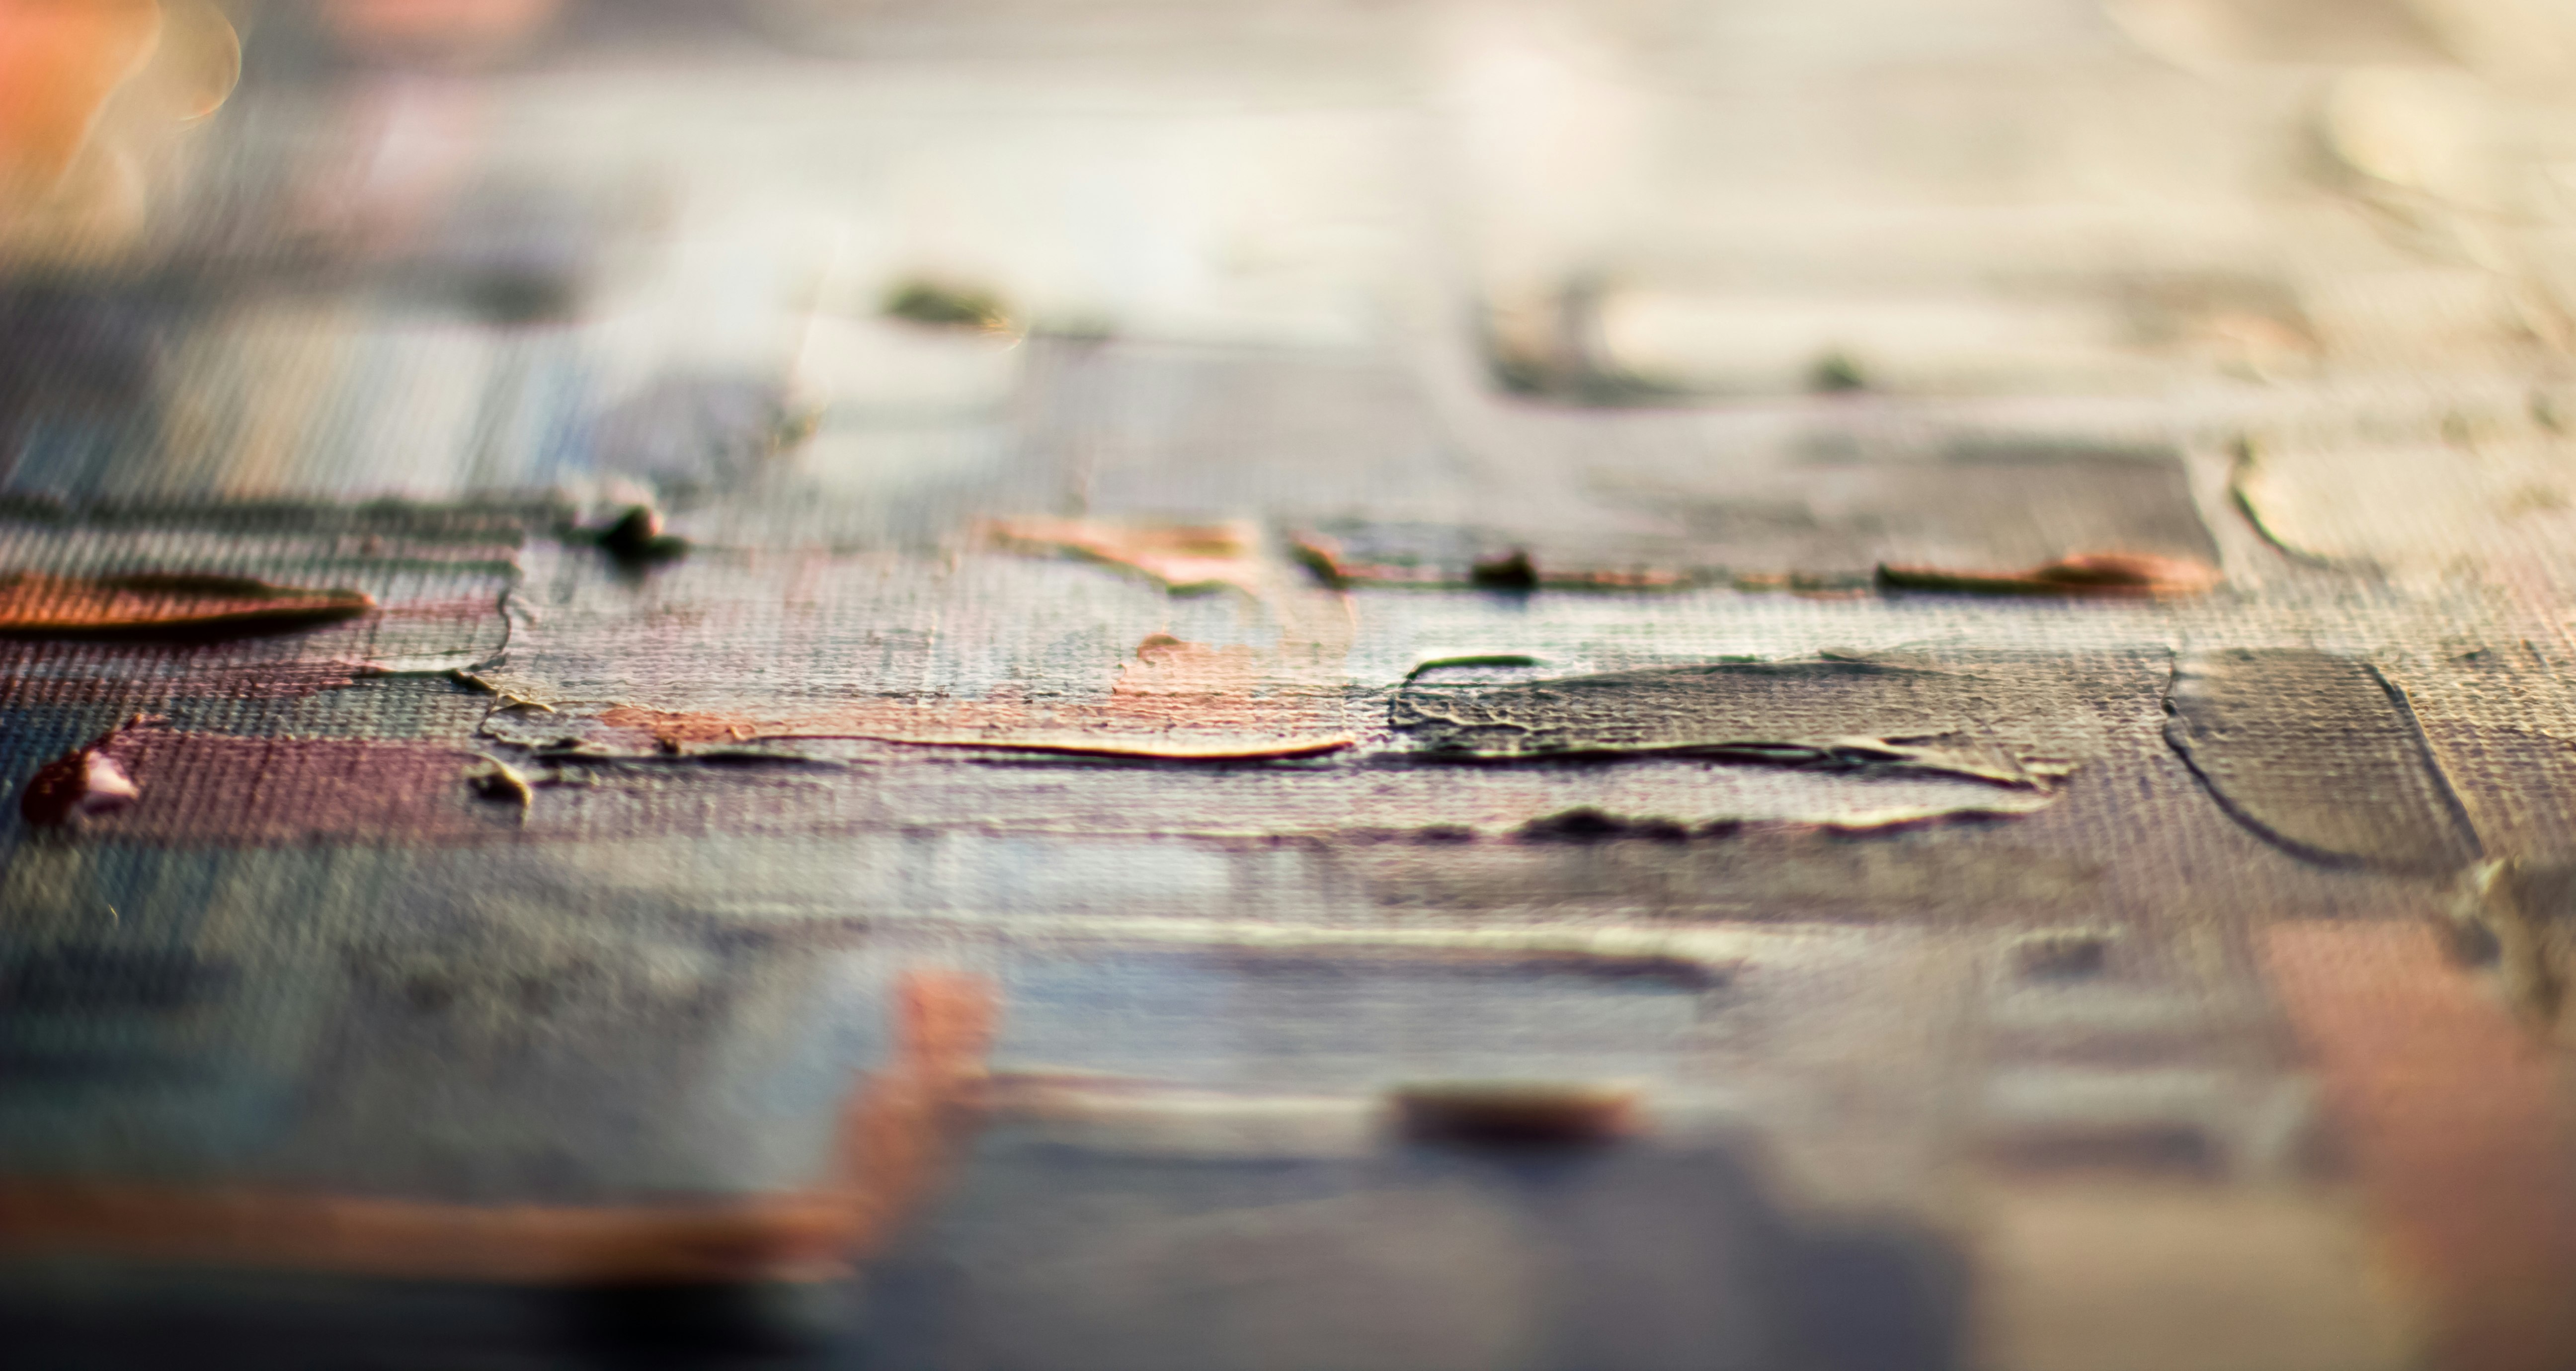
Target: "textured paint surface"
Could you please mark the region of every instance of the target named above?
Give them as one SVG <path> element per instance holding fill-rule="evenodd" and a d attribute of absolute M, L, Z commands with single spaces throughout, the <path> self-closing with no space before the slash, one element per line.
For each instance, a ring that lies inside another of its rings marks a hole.
<path fill-rule="evenodd" d="M 0 566 L 25 614 L 0 658 L 0 1192 L 34 1259 L 0 1269 L 0 1337 L 21 1360 L 213 1365 L 729 1362 L 724 1325 L 780 1363 L 958 1367 L 2333 1371 L 2418 1365 L 2416 1310 L 2473 1355 L 2561 1335 L 2524 1297 L 2557 1254 L 2557 1067 L 2501 1048 L 2547 1019 L 2576 832 L 2562 200 L 2538 154 L 2567 144 L 2557 19 L 2470 1 L 2422 11 L 2175 3 L 1807 6 L 953 0 L 935 6 L 740 3 L 245 6 L 240 91 L 184 135 L 150 58 L 77 130 L 116 53 L 37 93 L 62 194 L 0 229 Z M 923 1092 L 894 1092 L 907 973 L 934 966 L 992 989 L 991 1076 L 959 1094 L 978 1135 L 928 1147 Z M 910 1217 L 860 1235 L 845 1193 L 852 1144 Z M 2312 933 L 2375 949 L 2368 967 L 2295 950 Z M 621 1301 L 566 1281 L 679 1277 Z"/>
<path fill-rule="evenodd" d="M 37 1182 L 0 1185 L 0 1250 L 356 1273 L 417 1279 L 543 1284 L 640 1282 L 673 1283 L 829 1278 L 885 1241 L 898 1217 L 920 1199 L 958 1128 L 964 1097 L 989 1043 L 992 1008 L 988 989 L 963 978 L 916 974 L 904 983 L 898 1051 L 884 1069 L 859 1083 L 845 1107 L 828 1187 L 815 1193 L 765 1196 L 728 1205 L 638 1207 L 442 1206 L 361 1196 L 140 1189 Z"/>
<path fill-rule="evenodd" d="M 1729 663 L 1497 686 L 1453 686 L 1410 681 L 1391 704 L 1392 727 L 1432 754 L 1502 759 L 1617 755 L 1696 754 L 1796 767 L 1935 772 L 2033 788 L 2063 771 L 2065 759 L 2045 759 L 2016 748 L 2004 716 L 2030 708 L 2060 683 L 2043 667 L 1951 670 L 1858 659 L 1807 662 Z"/>
<path fill-rule="evenodd" d="M 2219 652 L 2188 659 L 2177 669 L 2170 701 L 2169 739 L 2221 802 L 2245 824 L 2288 849 L 2319 861 L 2352 863 L 2409 873 L 2440 874 L 2467 866 L 2479 845 L 2404 696 L 2368 663 L 2309 650 Z"/>

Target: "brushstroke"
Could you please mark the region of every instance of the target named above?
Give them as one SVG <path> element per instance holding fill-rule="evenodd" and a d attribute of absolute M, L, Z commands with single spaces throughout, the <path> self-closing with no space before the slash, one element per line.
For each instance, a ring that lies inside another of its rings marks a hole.
<path fill-rule="evenodd" d="M 1980 715 L 2002 683 L 1974 675 L 1850 659 L 1790 662 L 1729 662 L 1500 685 L 1442 685 L 1410 682 L 1394 695 L 1389 724 L 1432 757 L 1490 760 L 1676 755 L 1825 770 L 1934 772 L 2015 787 L 2044 788 L 2064 768 L 1981 741 Z"/>
<path fill-rule="evenodd" d="M 1481 667 L 1532 667 L 1544 665 L 1543 660 L 1533 655 L 1516 653 L 1485 653 L 1431 658 L 1418 662 L 1403 678 L 1410 682 L 1435 671 Z"/>
<path fill-rule="evenodd" d="M 1349 598 L 1317 590 L 1292 568 L 1261 557 L 1240 528 L 1213 543 L 1191 542 L 1183 565 L 1144 559 L 1183 584 L 1230 586 L 1222 604 L 1160 609 L 1169 589 L 1143 593 L 1076 566 L 987 556 L 936 565 L 910 556 L 699 558 L 668 570 L 649 594 L 604 579 L 593 554 L 551 547 L 574 591 L 540 620 L 516 626 L 508 661 L 472 671 L 503 693 L 481 730 L 488 739 L 539 749 L 565 744 L 594 755 L 674 756 L 706 748 L 802 750 L 833 740 L 1183 759 L 1241 760 L 1318 754 L 1348 746 L 1361 733 L 1340 666 L 1357 627 Z M 979 633 L 1063 637 L 1072 650 L 1014 664 L 992 658 L 954 677 L 955 658 L 931 649 L 971 622 Z M 1168 631 L 1176 617 L 1202 621 L 1214 614 L 1234 617 L 1246 642 L 1195 645 Z M 1022 589 L 1009 607 L 967 593 L 993 577 Z M 1127 651 L 1103 650 L 1101 609 L 1123 620 Z"/>
<path fill-rule="evenodd" d="M 199 644 L 160 642 L 119 652 L 115 674 L 64 671 L 61 657 L 26 643 L 0 639 L 0 707 L 103 705 L 162 712 L 191 703 L 215 701 L 293 700 L 353 685 L 370 674 L 366 665 L 339 661 L 272 661 L 207 662 Z"/>
<path fill-rule="evenodd" d="M 1596 807 L 1582 806 L 1532 820 L 1513 835 L 1522 842 L 1591 842 L 1627 838 L 1672 842 L 1687 840 L 1694 832 L 1689 826 L 1664 818 L 1633 818 L 1610 814 Z M 1706 831 L 1712 836 L 1729 836 L 1739 825 L 1722 822 Z"/>
<path fill-rule="evenodd" d="M 2322 1075 L 2328 1105 L 2343 1126 L 2361 1187 L 2408 1283 L 2429 1298 L 2437 1328 L 2431 1363 L 2464 1371 L 2544 1371 L 2576 1364 L 2576 1307 L 2564 1295 L 2576 1272 L 2576 1183 L 2566 1165 L 2576 1134 L 2553 1062 L 2469 977 L 2448 966 L 2430 929 L 2418 924 L 2332 925 L 2294 922 L 2267 933 L 2261 962 L 2298 1039 Z"/>
<path fill-rule="evenodd" d="M 2139 554 L 2077 554 L 2018 572 L 1985 572 L 1880 564 L 1875 575 L 1883 588 L 1982 594 L 2080 598 L 2173 598 L 2203 594 L 2219 585 L 2224 577 L 2215 567 L 2186 559 Z"/>
<path fill-rule="evenodd" d="M 2442 700 L 2440 714 L 2425 713 L 2418 716 L 2438 768 L 2449 781 L 2486 853 L 2524 863 L 2563 863 L 2576 859 L 2576 743 L 2549 730 L 2469 721 L 2460 713 L 2495 715 L 2493 701 Z M 2555 688 L 2544 679 L 2511 682 L 2516 694 L 2504 697 L 2519 702 L 2546 697 Z"/>
<path fill-rule="evenodd" d="M 640 705 L 540 700 L 476 678 L 504 701 L 482 730 L 489 736 L 527 746 L 570 739 L 589 752 L 673 754 L 696 748 L 836 740 L 1181 761 L 1241 761 L 1318 756 L 1352 747 L 1358 740 L 1350 733 L 1320 728 L 1334 710 L 1331 693 L 1301 683 L 1276 653 L 1246 646 L 1211 647 L 1160 633 L 1148 635 L 1121 667 L 1105 698 L 1042 699 L 1000 690 L 982 700 L 913 701 L 882 698 L 797 711 L 667 710 Z"/>
<path fill-rule="evenodd" d="M 1216 840 L 1450 844 L 1515 837 L 1535 821 L 1589 807 L 1623 828 L 1683 829 L 1696 839 L 1718 839 L 1761 825 L 1846 832 L 2014 818 L 2046 810 L 2064 791 L 1929 774 L 1802 771 L 1676 758 L 1607 765 L 1455 767 L 1347 751 L 1294 761 L 1224 756 L 1169 757 L 1001 749 L 982 741 L 941 748 L 946 756 L 906 758 L 907 745 L 857 741 L 785 740 L 788 752 L 753 752 L 783 744 L 717 743 L 674 756 L 541 748 L 523 764 L 550 802 L 529 813 L 530 837 L 757 831 L 901 831 L 1194 837 Z M 581 718 L 524 721 L 536 739 L 557 728 L 581 738 Z M 715 764 L 758 756 L 769 766 Z"/>
<path fill-rule="evenodd" d="M 1247 761 L 1317 756 L 1348 749 L 1357 741 L 1349 734 L 1264 735 L 1225 730 L 1224 710 L 1212 710 L 1198 728 L 1168 716 L 1186 714 L 1186 707 L 1166 702 L 1144 717 L 1101 706 L 1025 707 L 1007 699 L 918 707 L 902 702 L 883 702 L 781 718 L 710 712 L 666 711 L 619 705 L 587 713 L 570 703 L 547 711 L 556 717 L 496 736 L 565 736 L 582 720 L 596 720 L 599 729 L 574 735 L 589 750 L 679 753 L 691 748 L 830 741 L 882 742 L 906 746 L 1185 761 Z M 1158 730 L 1133 728 L 1139 722 L 1163 724 Z"/>
<path fill-rule="evenodd" d="M 1611 591 L 1683 589 L 1694 582 L 1689 572 L 1664 568 L 1564 567 L 1519 546 L 1491 552 L 1474 552 L 1466 535 L 1436 538 L 1410 546 L 1401 529 L 1367 529 L 1342 538 L 1308 528 L 1290 533 L 1291 550 L 1322 584 L 1336 590 L 1358 587 L 1432 589 L 1471 588 L 1508 591 L 1563 590 Z"/>
<path fill-rule="evenodd" d="M 73 636 L 277 632 L 356 617 L 376 607 L 373 598 L 357 590 L 284 587 L 248 578 L 191 574 L 156 573 L 70 578 L 30 570 L 0 575 L 0 634 L 27 636 Z"/>
<path fill-rule="evenodd" d="M 885 1068 L 858 1081 L 843 1109 L 828 1176 L 807 1190 L 737 1199 L 627 1206 L 471 1205 L 285 1191 L 199 1190 L 47 1180 L 0 1180 L 0 1252 L 22 1257 L 104 1256 L 201 1266 L 266 1268 L 404 1278 L 537 1285 L 838 1280 L 891 1239 L 898 1222 L 938 1188 L 953 1152 L 975 1118 L 969 1104 L 993 1035 L 994 992 L 976 977 L 913 971 L 900 986 L 895 1055 Z"/>
<path fill-rule="evenodd" d="M 1685 989 L 1712 989 L 1733 977 L 1766 942 L 1766 936 L 1723 927 L 1660 929 L 1640 927 L 1447 928 L 1293 926 L 1249 920 L 1107 917 L 947 925 L 954 932 L 974 931 L 1003 939 L 1112 944 L 1150 948 L 1203 950 L 1225 954 L 1239 962 L 1295 965 L 1323 960 L 1398 968 L 1430 964 L 1463 969 L 1516 969 L 1663 980 Z"/>
<path fill-rule="evenodd" d="M 2265 489 L 2260 464 L 2262 447 L 2253 437 L 2240 437 L 2232 447 L 2228 491 L 2230 504 L 2264 544 L 2299 564 L 2322 568 L 2334 567 L 2334 560 L 2295 544 L 2276 529 L 2264 511 L 2270 493 Z"/>
<path fill-rule="evenodd" d="M 1755 583 L 1783 578 L 1822 587 L 1869 583 L 1878 566 L 2015 570 L 2103 549 L 2216 565 L 2219 551 L 2198 508 L 2180 452 L 2170 448 L 1964 434 L 1927 451 L 1915 443 L 1826 428 L 1770 458 L 1754 452 L 1721 463 L 1687 458 L 1700 441 L 1684 416 L 1621 415 L 1618 426 L 1635 430 L 1624 443 L 1592 430 L 1565 430 L 1550 450 L 1591 473 L 1588 487 L 1642 530 L 1626 538 L 1639 552 L 1658 547 L 1656 565 Z"/>
<path fill-rule="evenodd" d="M 1015 550 L 1069 555 L 1139 573 L 1180 594 L 1202 593 L 1231 588 L 1259 595 L 1257 556 L 1261 542 L 1258 530 L 1249 520 L 1200 525 L 1130 525 L 1087 520 L 1020 518 L 988 521 L 984 531 L 996 544 Z"/>
<path fill-rule="evenodd" d="M 2564 439 L 2521 411 L 2463 409 L 2393 425 L 2388 422 L 2245 438 L 2237 448 L 2230 490 L 2238 509 L 2265 540 L 2302 564 L 2423 581 L 2467 570 L 2492 572 L 2528 563 L 2555 564 L 2576 529 L 2576 481 L 2569 478 Z"/>
<path fill-rule="evenodd" d="M 2308 649 L 2259 649 L 2196 654 L 2177 665 L 2167 702 L 2166 739 L 2232 818 L 2273 845 L 2311 862 L 2411 874 L 2439 874 L 2459 870 L 2477 857 L 2480 843 L 2401 690 L 2366 661 Z"/>

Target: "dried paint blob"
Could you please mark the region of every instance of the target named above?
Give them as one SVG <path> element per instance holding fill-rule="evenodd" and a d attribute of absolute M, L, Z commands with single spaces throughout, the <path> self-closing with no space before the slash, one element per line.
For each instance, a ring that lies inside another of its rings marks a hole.
<path fill-rule="evenodd" d="M 887 294 L 882 310 L 888 317 L 918 324 L 979 329 L 994 332 L 1009 332 L 1012 327 L 1010 311 L 997 294 L 983 289 L 916 278 L 899 284 Z"/>
<path fill-rule="evenodd" d="M 95 577 L 67 577 L 27 571 L 0 575 L 0 634 L 37 636 L 278 631 L 355 617 L 374 608 L 373 598 L 357 590 L 286 587 L 238 577 L 158 573 Z"/>
<path fill-rule="evenodd" d="M 1621 559 L 1611 550 L 1591 550 L 1588 555 L 1548 548 L 1545 555 L 1472 529 L 1433 525 L 1344 522 L 1322 529 L 1298 529 L 1290 534 L 1291 551 L 1319 581 L 1336 590 L 1360 586 L 1423 589 L 1468 588 L 1515 592 L 1550 590 L 1667 590 L 1687 587 L 1694 578 L 1685 570 L 1644 565 L 1611 565 Z"/>
<path fill-rule="evenodd" d="M 1626 1086 L 1544 1082 L 1445 1082 L 1397 1088 L 1391 1095 L 1397 1119 L 1405 1135 L 1418 1140 L 1465 1145 L 1557 1145 L 1605 1143 L 1637 1131 L 1638 1094 Z"/>
<path fill-rule="evenodd" d="M 667 532 L 661 514 L 650 505 L 637 505 L 626 510 L 616 519 L 592 535 L 598 545 L 623 566 L 637 568 L 676 559 L 686 554 L 689 545 L 685 539 Z"/>
<path fill-rule="evenodd" d="M 27 823 L 38 826 L 59 826 L 80 818 L 122 809 L 140 797 L 140 790 L 115 760 L 99 747 L 87 747 L 65 755 L 39 769 L 21 793 L 20 812 Z"/>
<path fill-rule="evenodd" d="M 2266 840 L 2309 861 L 2406 873 L 2435 874 L 2461 869 L 2478 856 L 2478 842 L 2403 693 L 2368 662 L 2304 648 L 2208 652 L 2188 658 L 2177 668 L 2168 701 L 2167 739 L 2230 815 Z"/>

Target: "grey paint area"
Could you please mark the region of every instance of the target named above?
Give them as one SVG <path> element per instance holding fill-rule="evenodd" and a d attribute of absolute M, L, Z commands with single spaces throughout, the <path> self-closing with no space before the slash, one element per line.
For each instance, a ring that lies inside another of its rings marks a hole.
<path fill-rule="evenodd" d="M 2310 861 L 2434 875 L 2459 868 L 2476 858 L 2479 843 L 2403 694 L 2368 662 L 2305 649 L 2230 650 L 2191 656 L 2178 668 L 2169 700 L 2168 739 L 2231 815 L 2264 838 Z"/>

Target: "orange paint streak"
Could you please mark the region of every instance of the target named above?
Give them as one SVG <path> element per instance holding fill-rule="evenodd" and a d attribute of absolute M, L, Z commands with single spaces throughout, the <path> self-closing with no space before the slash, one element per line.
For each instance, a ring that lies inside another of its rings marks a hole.
<path fill-rule="evenodd" d="M 1176 700 L 1019 708 L 1014 701 L 999 699 L 920 706 L 884 701 L 781 718 L 698 711 L 666 711 L 637 706 L 614 706 L 594 716 L 610 729 L 633 735 L 631 745 L 650 743 L 669 750 L 804 739 L 873 741 L 911 746 L 1185 760 L 1255 760 L 1319 755 L 1350 748 L 1356 741 L 1351 735 L 1283 731 L 1265 726 L 1271 722 L 1312 727 L 1313 716 L 1283 708 L 1274 716 L 1242 710 L 1240 700 L 1211 700 L 1202 712 Z"/>
<path fill-rule="evenodd" d="M 1883 587 L 1969 593 L 2100 598 L 2148 598 L 2199 595 L 2216 587 L 2224 579 L 2217 569 L 2192 560 L 2141 554 L 2077 554 L 2022 571 L 1991 573 L 1889 565 L 1881 565 L 1876 576 Z"/>
<path fill-rule="evenodd" d="M 1349 735 L 1318 732 L 1324 721 L 1320 697 L 1281 685 L 1275 655 L 1245 646 L 1210 647 L 1155 633 L 1144 640 L 1103 700 L 1036 703 L 1010 694 L 925 705 L 893 700 L 866 701 L 784 717 L 613 706 L 594 717 L 611 729 L 641 734 L 663 748 L 773 740 L 850 738 L 918 745 L 1181 759 L 1252 759 L 1317 755 L 1353 745 Z"/>
<path fill-rule="evenodd" d="M 385 1277 L 547 1284 L 833 1280 L 888 1242 L 901 1220 L 937 1189 L 972 1114 L 995 1012 L 991 989 L 976 977 L 915 971 L 900 988 L 898 1051 L 886 1070 L 862 1079 L 844 1110 L 832 1174 L 812 1190 L 736 1200 L 628 1206 L 458 1205 L 346 1196 L 250 1191 L 202 1191 L 20 1180 L 0 1183 L 0 1253 L 99 1256 L 208 1265 L 341 1272 Z"/>
<path fill-rule="evenodd" d="M 31 635 L 78 635 L 190 630 L 269 631 L 354 617 L 374 608 L 372 598 L 356 590 L 282 587 L 244 578 L 175 574 L 152 574 L 80 578 L 19 571 L 0 576 L 0 633 Z"/>
<path fill-rule="evenodd" d="M 58 181 L 87 140 L 107 97 L 149 59 L 161 36 L 163 18 L 158 0 L 0 0 L 0 211 L 16 196 L 43 193 Z"/>
<path fill-rule="evenodd" d="M 2299 1038 L 2323 1076 L 2328 1102 L 2346 1131 L 2365 1190 L 2400 1268 L 2427 1295 L 2440 1331 L 2437 1364 L 2451 1371 L 2552 1371 L 2576 1362 L 2576 1127 L 2553 1056 L 2444 958 L 2430 929 L 2416 925 L 2332 925 L 2309 923 L 2276 927 L 2266 940 L 2266 970 Z"/>
<path fill-rule="evenodd" d="M 1026 518 L 986 521 L 981 534 L 998 545 L 1026 552 L 1069 555 L 1143 574 L 1175 593 L 1234 590 L 1272 617 L 1280 629 L 1274 648 L 1198 646 L 1160 632 L 1146 636 L 1103 696 L 1031 698 L 999 689 L 981 700 L 866 699 L 788 714 L 752 714 L 737 710 L 668 710 L 640 704 L 616 704 L 589 716 L 626 746 L 678 751 L 688 747 L 790 739 L 859 739 L 917 746 L 983 748 L 1114 757 L 1223 761 L 1305 757 L 1348 748 L 1356 738 L 1334 726 L 1343 696 L 1337 670 L 1355 627 L 1348 597 L 1319 592 L 1263 558 L 1259 530 L 1245 521 L 1199 526 L 1127 525 L 1085 520 Z"/>
<path fill-rule="evenodd" d="M 997 543 L 1025 551 L 1056 551 L 1141 572 L 1175 591 L 1205 591 L 1230 587 L 1257 594 L 1259 534 L 1246 520 L 1199 526 L 1130 526 L 1082 520 L 1025 518 L 990 521 L 984 529 Z"/>

